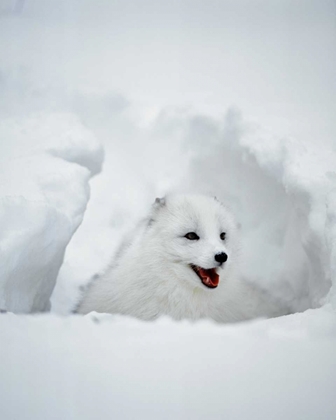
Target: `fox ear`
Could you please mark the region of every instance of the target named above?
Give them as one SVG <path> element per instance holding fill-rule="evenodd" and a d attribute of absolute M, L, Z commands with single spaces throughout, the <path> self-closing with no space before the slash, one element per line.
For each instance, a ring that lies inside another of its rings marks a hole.
<path fill-rule="evenodd" d="M 164 207 L 166 205 L 166 201 L 165 197 L 161 198 L 156 198 L 154 203 L 153 206 L 154 209 L 158 209 Z"/>
<path fill-rule="evenodd" d="M 148 226 L 150 226 L 154 223 L 156 214 L 158 210 L 162 208 L 166 205 L 166 201 L 165 197 L 161 198 L 156 198 L 152 206 L 152 209 L 151 214 L 148 220 Z"/>

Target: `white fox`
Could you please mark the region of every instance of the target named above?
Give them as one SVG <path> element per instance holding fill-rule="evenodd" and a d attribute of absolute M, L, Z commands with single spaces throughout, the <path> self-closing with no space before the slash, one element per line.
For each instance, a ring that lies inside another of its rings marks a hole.
<path fill-rule="evenodd" d="M 125 314 L 151 321 L 162 315 L 169 316 L 176 320 L 210 318 L 218 322 L 233 322 L 261 316 L 270 316 L 278 314 L 276 307 L 250 285 L 241 280 L 239 274 L 239 236 L 236 222 L 224 205 L 215 198 L 202 195 L 171 195 L 161 199 L 156 199 L 149 217 L 144 220 L 121 247 L 111 267 L 103 276 L 92 283 L 77 310 L 83 314 L 92 311 Z"/>

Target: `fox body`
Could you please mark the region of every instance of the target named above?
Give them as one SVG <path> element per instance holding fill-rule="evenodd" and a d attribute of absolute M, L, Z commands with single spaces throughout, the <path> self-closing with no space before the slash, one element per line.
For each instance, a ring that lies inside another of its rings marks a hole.
<path fill-rule="evenodd" d="M 215 198 L 202 195 L 172 195 L 165 198 L 156 200 L 147 219 L 143 220 L 122 245 L 111 266 L 104 275 L 92 283 L 78 308 L 77 313 L 87 313 L 91 311 L 125 314 L 151 321 L 164 314 L 178 320 L 183 319 L 196 320 L 202 318 L 210 318 L 219 322 L 232 322 L 270 314 L 272 309 L 268 302 L 259 295 L 254 288 L 240 279 L 239 272 L 239 258 L 240 250 L 238 229 L 234 218 L 224 205 Z"/>

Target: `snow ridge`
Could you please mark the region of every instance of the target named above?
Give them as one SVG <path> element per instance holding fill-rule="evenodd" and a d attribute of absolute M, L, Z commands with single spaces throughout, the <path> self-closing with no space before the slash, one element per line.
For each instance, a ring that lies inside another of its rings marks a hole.
<path fill-rule="evenodd" d="M 0 250 L 2 263 L 0 269 L 0 309 L 20 313 L 26 313 L 50 310 L 49 300 L 54 287 L 59 270 L 62 264 L 66 247 L 82 221 L 90 195 L 89 181 L 91 176 L 100 171 L 103 159 L 103 150 L 93 135 L 73 115 L 56 113 L 35 115 L 17 120 L 10 118 L 1 122 L 1 133 L 8 143 L 6 161 L 1 161 L 0 210 Z M 21 144 L 20 155 L 16 157 L 10 149 L 10 143 Z"/>

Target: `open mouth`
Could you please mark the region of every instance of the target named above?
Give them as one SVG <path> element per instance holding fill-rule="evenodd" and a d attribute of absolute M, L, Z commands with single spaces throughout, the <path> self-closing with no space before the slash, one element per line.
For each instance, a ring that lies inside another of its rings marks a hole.
<path fill-rule="evenodd" d="M 215 268 L 207 269 L 194 265 L 190 265 L 193 270 L 198 276 L 204 285 L 209 288 L 215 288 L 218 286 L 219 282 L 219 276 L 217 273 Z"/>

